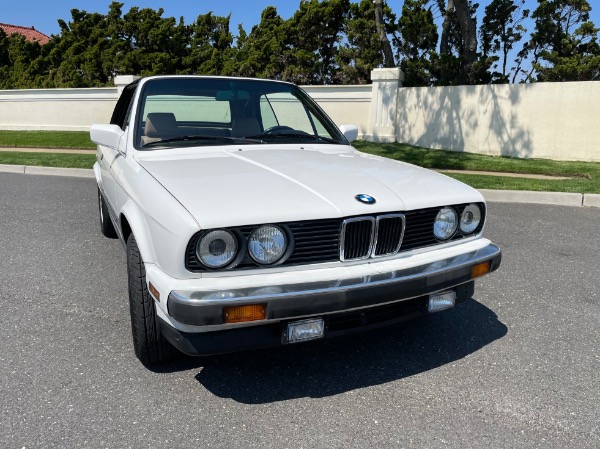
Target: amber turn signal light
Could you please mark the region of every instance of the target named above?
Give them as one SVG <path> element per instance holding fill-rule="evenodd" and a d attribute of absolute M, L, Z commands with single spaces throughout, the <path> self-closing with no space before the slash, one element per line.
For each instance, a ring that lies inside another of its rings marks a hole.
<path fill-rule="evenodd" d="M 472 279 L 482 276 L 490 272 L 491 268 L 491 261 L 487 261 L 476 265 L 472 267 L 471 276 Z"/>
<path fill-rule="evenodd" d="M 237 323 L 251 321 L 262 320 L 266 319 L 266 304 L 251 304 L 253 305 L 233 306 L 228 306 L 223 308 L 223 319 L 225 323 Z"/>
<path fill-rule="evenodd" d="M 148 283 L 148 289 L 149 291 L 156 300 L 160 302 L 160 294 L 156 288 L 150 283 Z"/>

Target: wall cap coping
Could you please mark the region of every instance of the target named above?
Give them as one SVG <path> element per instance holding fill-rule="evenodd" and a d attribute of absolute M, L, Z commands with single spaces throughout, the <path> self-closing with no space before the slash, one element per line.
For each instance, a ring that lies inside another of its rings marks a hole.
<path fill-rule="evenodd" d="M 114 81 L 115 86 L 119 87 L 123 86 L 123 87 L 141 78 L 140 76 L 132 75 L 119 75 L 115 76 Z"/>
<path fill-rule="evenodd" d="M 404 73 L 401 69 L 396 67 L 397 68 L 376 68 L 371 71 L 371 79 L 373 82 L 380 81 L 397 81 L 399 82 L 404 81 Z"/>

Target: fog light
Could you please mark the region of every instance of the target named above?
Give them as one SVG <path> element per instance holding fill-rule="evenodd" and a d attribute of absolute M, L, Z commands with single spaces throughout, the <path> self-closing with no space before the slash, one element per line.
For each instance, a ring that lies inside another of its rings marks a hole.
<path fill-rule="evenodd" d="M 223 319 L 225 323 L 237 323 L 251 321 L 262 320 L 266 319 L 266 304 L 252 304 L 254 305 L 232 306 L 223 307 Z"/>
<path fill-rule="evenodd" d="M 456 300 L 456 293 L 453 289 L 452 291 L 441 292 L 432 294 L 429 297 L 428 308 L 428 312 L 431 313 L 437 312 L 448 309 L 454 307 Z"/>
<path fill-rule="evenodd" d="M 288 343 L 292 343 L 304 341 L 321 338 L 324 336 L 324 320 L 320 318 L 321 319 L 316 319 L 306 320 L 289 323 L 287 329 L 287 335 Z"/>

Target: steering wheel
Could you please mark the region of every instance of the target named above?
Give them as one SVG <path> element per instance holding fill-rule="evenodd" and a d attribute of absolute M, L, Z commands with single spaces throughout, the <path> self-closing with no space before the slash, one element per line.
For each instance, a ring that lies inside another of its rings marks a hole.
<path fill-rule="evenodd" d="M 267 135 L 280 133 L 289 132 L 298 132 L 294 128 L 287 126 L 276 125 L 268 128 L 261 134 L 263 135 Z"/>

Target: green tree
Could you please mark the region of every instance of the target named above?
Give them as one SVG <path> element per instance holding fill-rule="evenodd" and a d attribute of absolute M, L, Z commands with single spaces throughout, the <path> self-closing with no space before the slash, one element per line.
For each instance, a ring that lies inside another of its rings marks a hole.
<path fill-rule="evenodd" d="M 239 33 L 236 46 L 234 74 L 240 76 L 256 77 L 276 79 L 282 79 L 282 74 L 287 62 L 286 57 L 288 46 L 288 35 L 286 23 L 279 15 L 275 7 L 269 6 L 262 11 L 260 23 L 252 27 L 250 33 L 246 34 L 242 26 L 239 26 Z"/>
<path fill-rule="evenodd" d="M 0 89 L 10 89 L 11 68 L 12 64 L 9 55 L 9 39 L 2 29 L 0 29 Z"/>
<path fill-rule="evenodd" d="M 444 18 L 440 43 L 440 55 L 437 64 L 438 84 L 444 85 L 453 84 L 485 84 L 491 81 L 489 70 L 494 61 L 491 57 L 483 55 L 477 52 L 477 42 L 476 11 L 479 4 L 474 4 L 469 0 L 447 0 L 447 4 L 442 0 L 437 0 L 439 8 L 443 14 Z"/>
<path fill-rule="evenodd" d="M 189 55 L 184 58 L 185 73 L 193 73 L 209 75 L 231 75 L 235 70 L 232 63 L 233 56 L 232 51 L 233 36 L 230 31 L 229 27 L 230 21 L 230 16 L 224 17 L 216 16 L 211 13 L 198 16 L 195 23 L 188 27 L 191 37 Z"/>
<path fill-rule="evenodd" d="M 349 12 L 349 0 L 301 0 L 298 11 L 286 22 L 288 41 L 288 48 L 287 53 L 289 63 L 284 67 L 283 78 L 301 84 L 332 84 L 337 69 L 336 56 L 341 40 L 344 24 Z"/>
<path fill-rule="evenodd" d="M 440 40 L 439 58 L 435 62 L 436 64 L 437 84 L 445 85 L 452 84 L 459 84 L 461 68 L 461 56 L 463 52 L 462 34 L 455 11 L 454 0 L 437 0 L 438 7 L 443 16 L 442 30 Z"/>
<path fill-rule="evenodd" d="M 102 61 L 106 54 L 111 54 L 111 43 L 107 36 L 105 28 L 105 19 L 104 15 L 96 13 L 91 14 L 74 8 L 71 12 L 72 20 L 68 23 L 63 20 L 58 21 L 61 31 L 60 35 L 53 38 L 48 45 L 47 63 L 49 67 L 49 73 L 46 83 L 48 87 L 82 87 L 103 86 L 109 83 L 110 75 L 104 72 Z"/>
<path fill-rule="evenodd" d="M 399 36 L 394 39 L 396 45 L 400 67 L 405 75 L 404 86 L 427 86 L 432 84 L 434 79 L 434 62 L 437 58 L 436 50 L 438 38 L 438 33 L 431 10 L 426 7 L 428 0 L 405 0 L 400 18 L 398 22 L 398 28 Z"/>
<path fill-rule="evenodd" d="M 384 15 L 385 3 L 383 0 L 373 0 L 375 16 L 375 24 L 380 43 L 383 59 L 383 67 L 395 67 L 395 61 L 391 44 L 387 35 L 386 24 Z"/>
<path fill-rule="evenodd" d="M 573 81 L 596 80 L 600 79 L 600 47 L 598 43 L 598 35 L 599 29 L 594 26 L 589 17 L 590 6 L 587 0 L 538 0 L 538 6 L 532 15 L 535 21 L 535 28 L 525 52 L 533 55 L 532 71 L 527 75 L 527 80 L 532 80 L 535 75 L 538 81 Z"/>
<path fill-rule="evenodd" d="M 163 74 L 178 73 L 183 69 L 183 60 L 185 48 L 189 45 L 186 28 L 182 18 L 177 21 L 174 17 L 162 18 L 163 9 L 154 10 L 150 8 L 139 9 L 138 7 L 132 7 L 129 12 L 124 15 L 124 38 L 131 50 L 124 55 L 122 67 L 130 72 L 144 76 Z"/>
<path fill-rule="evenodd" d="M 480 30 L 482 52 L 485 57 L 491 56 L 499 52 L 501 55 L 501 71 L 497 76 L 498 80 L 502 82 L 508 83 L 509 81 L 507 70 L 508 54 L 521 39 L 526 31 L 522 24 L 523 20 L 529 16 L 529 10 L 522 8 L 526 0 L 519 0 L 518 4 L 513 0 L 493 0 L 485 9 L 485 13 Z"/>
<path fill-rule="evenodd" d="M 375 6 L 372 0 L 363 0 L 350 5 L 348 16 L 343 26 L 344 41 L 338 48 L 336 59 L 339 68 L 335 76 L 336 83 L 347 84 L 366 84 L 370 82 L 370 73 L 374 68 L 383 66 L 384 60 L 382 45 L 375 21 Z M 396 17 L 388 6 L 384 4 L 383 11 L 383 19 L 386 35 L 390 35 L 394 32 L 396 24 Z"/>

